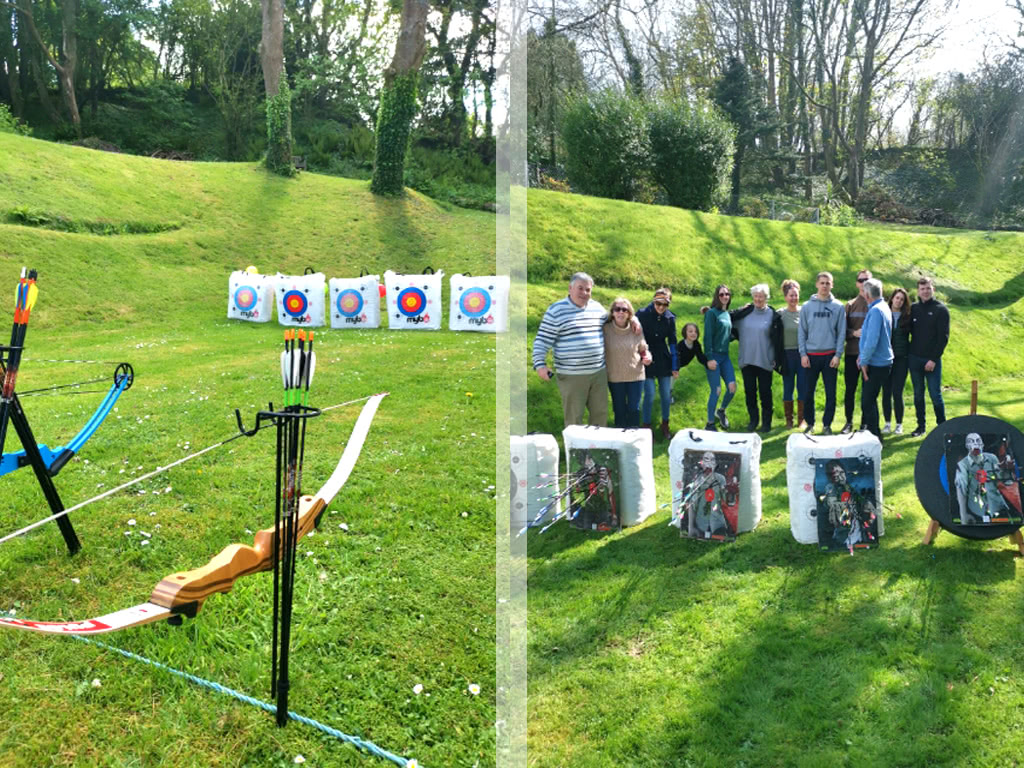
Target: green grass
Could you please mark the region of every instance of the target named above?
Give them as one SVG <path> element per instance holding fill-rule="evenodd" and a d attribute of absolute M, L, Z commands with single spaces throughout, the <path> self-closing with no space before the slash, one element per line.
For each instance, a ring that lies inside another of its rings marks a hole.
<path fill-rule="evenodd" d="M 254 262 L 265 271 L 301 272 L 308 263 L 333 276 L 357 275 L 359 269 L 419 271 L 425 266 L 484 275 L 494 269 L 493 215 L 445 210 L 415 193 L 400 201 L 378 201 L 362 183 L 304 174 L 294 180 L 272 179 L 255 165 L 170 163 L 101 153 L 0 134 L 0 211 L 25 206 L 81 221 L 175 221 L 181 228 L 154 234 L 108 235 L 69 233 L 0 222 L 0 284 L 12 293 L 21 265 L 39 269 L 39 298 L 29 326 L 19 390 L 112 374 L 116 361 L 132 362 L 137 378 L 98 433 L 54 481 L 67 506 L 235 433 L 234 408 L 250 425 L 257 410 L 282 399 L 278 374 L 281 328 L 226 320 L 227 273 Z M 494 764 L 494 495 L 494 337 L 481 334 L 319 330 L 311 403 L 322 406 L 388 390 L 354 471 L 314 535 L 300 542 L 291 661 L 290 709 L 428 766 Z M 387 764 L 298 723 L 279 730 L 270 715 L 110 652 L 71 639 L 0 631 L 0 696 L 6 724 L 0 737 L 0 766 L 74 765 L 285 766 L 301 753 L 309 765 L 344 766 Z M 38 620 L 84 619 L 144 602 L 161 577 L 201 565 L 230 543 L 251 543 L 253 531 L 273 524 L 274 438 L 267 430 L 170 471 L 71 516 L 84 549 L 70 558 L 54 524 L 0 547 L 0 609 Z M 240 580 L 229 594 L 210 597 L 198 616 L 179 627 L 156 624 L 98 638 L 173 667 L 269 701 L 271 576 L 260 573 Z M 361 405 L 328 412 L 309 424 L 303 485 L 314 492 L 334 468 Z M 24 406 L 39 441 L 54 446 L 73 436 L 103 395 L 25 397 Z M 1 477 L 0 531 L 9 532 L 49 513 L 29 469 Z M 51 358 L 102 360 L 110 364 L 80 367 L 39 362 Z M 470 682 L 482 686 L 479 697 L 466 692 Z M 145 547 L 139 529 L 153 534 Z M 18 447 L 12 430 L 6 449 Z"/>
<path fill-rule="evenodd" d="M 530 766 L 1017 766 L 1022 760 L 1012 736 L 1024 727 L 1022 565 L 1009 541 L 970 542 L 943 532 L 931 548 L 920 544 L 929 520 L 914 489 L 913 468 L 919 441 L 906 435 L 886 440 L 882 468 L 886 532 L 879 549 L 854 556 L 828 555 L 793 541 L 789 526 L 784 430 L 777 426 L 764 442 L 761 461 L 763 519 L 756 530 L 725 546 L 680 539 L 665 508 L 640 526 L 612 534 L 582 534 L 564 525 L 528 534 Z M 919 270 L 933 275 L 952 316 L 952 342 L 944 358 L 944 395 L 950 417 L 968 413 L 971 378 L 980 380 L 980 412 L 1020 425 L 1024 418 L 1024 384 L 1016 351 L 1022 339 L 1024 263 L 1020 235 L 965 232 L 915 234 L 871 227 L 846 230 L 699 214 L 530 190 L 528 342 L 549 302 L 565 295 L 565 277 L 580 268 L 598 277 L 595 297 L 606 305 L 619 293 L 644 306 L 654 288 L 665 282 L 677 292 L 672 306 L 680 324 L 697 318 L 717 282 L 728 282 L 737 293 L 762 280 L 776 289 L 783 277 L 794 276 L 807 288 L 820 268 L 836 273 L 839 297 L 851 296 L 856 269 L 868 267 L 886 283 L 911 284 Z M 674 385 L 673 429 L 703 425 L 707 386 L 702 369 L 692 364 Z M 561 434 L 558 390 L 529 375 L 527 429 Z M 659 504 L 670 501 L 667 444 L 655 442 L 654 469 Z M 734 421 L 746 423 L 741 389 L 730 409 Z M 775 378 L 776 426 L 781 412 L 781 381 Z M 908 385 L 906 427 L 914 424 Z"/>

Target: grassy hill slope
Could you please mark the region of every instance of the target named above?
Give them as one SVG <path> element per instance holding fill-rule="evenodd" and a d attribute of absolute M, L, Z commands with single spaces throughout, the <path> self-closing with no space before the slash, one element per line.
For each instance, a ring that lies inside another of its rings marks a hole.
<path fill-rule="evenodd" d="M 395 202 L 374 199 L 364 183 L 306 174 L 290 180 L 271 178 L 255 165 L 177 163 L 107 154 L 0 134 L 0 325 L 7 325 L 20 266 L 39 269 L 39 296 L 28 330 L 18 391 L 100 377 L 82 390 L 105 390 L 116 361 L 131 361 L 137 378 L 95 436 L 54 481 L 68 506 L 235 434 L 235 407 L 249 427 L 259 409 L 280 401 L 280 326 L 226 320 L 228 273 L 246 266 L 300 273 L 308 264 L 333 276 L 356 276 L 360 269 L 420 272 L 424 266 L 484 275 L 494 270 L 494 215 L 443 208 L 416 194 Z M 427 765 L 486 765 L 494 753 L 494 336 L 451 332 L 334 331 L 316 331 L 317 367 L 309 402 L 320 407 L 388 390 L 352 475 L 313 536 L 300 541 L 291 662 L 290 709 Z M 267 714 L 104 650 L 69 640 L 0 630 L 0 707 L 5 715 L 0 766 L 75 765 L 278 766 L 303 755 L 311 766 L 364 766 L 384 763 L 298 723 L 279 731 Z M 251 543 L 253 531 L 273 525 L 275 440 L 269 430 L 232 443 L 72 515 L 83 549 L 70 559 L 54 524 L 0 546 L 0 611 L 38 620 L 82 620 L 143 602 L 163 576 L 204 564 L 229 543 Z M 256 573 L 208 600 L 197 618 L 178 628 L 160 623 L 101 638 L 117 646 L 264 700 L 269 699 L 271 577 Z M 37 440 L 53 446 L 71 438 L 103 397 L 89 391 L 23 398 Z M 302 488 L 313 493 L 334 469 L 361 405 L 326 412 L 309 423 Z M 0 477 L 0 533 L 4 534 L 49 514 L 35 478 L 25 469 Z M 1 221 L 14 209 L 14 219 L 46 218 L 67 230 L 104 221 L 118 230 L 175 227 L 150 234 L 88 234 Z M 66 359 L 109 361 L 91 367 L 45 361 Z M 19 448 L 12 430 L 4 450 Z"/>
<path fill-rule="evenodd" d="M 931 548 L 920 545 L 929 519 L 917 498 L 913 474 L 919 439 L 890 436 L 883 446 L 885 536 L 878 551 L 831 557 L 794 541 L 790 533 L 786 470 L 786 431 L 780 428 L 782 381 L 774 376 L 776 427 L 763 443 L 761 457 L 762 521 L 756 530 L 725 546 L 679 539 L 665 507 L 640 526 L 617 533 L 585 535 L 560 524 L 544 534 L 529 533 L 529 674 L 531 759 L 537 766 L 1012 766 L 1020 755 L 1000 734 L 1024 727 L 1024 682 L 1011 671 L 1024 665 L 1024 634 L 1022 563 L 1006 541 L 970 542 L 943 532 Z M 839 298 L 852 297 L 856 270 L 867 266 L 886 284 L 912 288 L 919 273 L 935 276 L 938 297 L 950 305 L 953 335 L 942 364 L 948 417 L 968 413 L 971 378 L 980 380 L 979 411 L 1024 427 L 1024 384 L 1018 354 L 1024 338 L 1024 240 L 1020 234 L 823 227 L 718 216 L 531 190 L 528 203 L 529 249 L 528 342 L 548 304 L 565 295 L 568 275 L 582 269 L 597 278 L 596 298 L 606 305 L 621 293 L 642 308 L 661 283 L 672 287 L 677 324 L 696 320 L 718 282 L 734 288 L 734 308 L 747 301 L 751 284 L 767 282 L 777 307 L 782 278 L 796 277 L 806 299 L 819 269 L 835 273 Z M 708 386 L 698 364 L 685 368 L 674 386 L 673 430 L 704 425 Z M 559 435 L 562 427 L 558 391 L 529 373 L 527 429 Z M 653 444 L 657 503 L 671 501 L 667 444 Z M 729 411 L 736 424 L 746 424 L 741 382 Z M 913 429 L 913 404 L 907 383 L 905 427 Z M 842 425 L 842 380 L 837 422 Z"/>

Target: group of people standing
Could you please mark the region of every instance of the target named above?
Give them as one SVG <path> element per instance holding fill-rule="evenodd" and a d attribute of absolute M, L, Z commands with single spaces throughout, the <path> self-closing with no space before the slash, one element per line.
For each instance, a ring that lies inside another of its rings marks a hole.
<path fill-rule="evenodd" d="M 533 344 L 533 366 L 542 381 L 556 379 L 562 398 L 565 425 L 582 423 L 585 408 L 591 425 L 606 426 L 610 391 L 615 427 L 651 427 L 655 394 L 659 395 L 662 419 L 656 437 L 670 438 L 669 418 L 672 384 L 681 369 L 695 358 L 704 366 L 709 388 L 706 429 L 731 428 L 726 411 L 738 388 L 728 345 L 738 340 L 738 359 L 749 420 L 744 431 L 770 432 L 773 418 L 772 371 L 783 377 L 783 402 L 787 429 L 800 426 L 810 433 L 816 425 L 815 394 L 819 378 L 824 383 L 825 399 L 821 434 L 832 434 L 839 367 L 843 366 L 845 423 L 840 432 L 852 431 L 858 385 L 861 381 L 861 427 L 877 435 L 903 432 L 903 392 L 908 374 L 912 378 L 917 426 L 914 437 L 926 431 L 924 391 L 927 386 L 938 425 L 945 420 L 941 388 L 941 358 L 949 338 L 949 312 L 935 297 L 932 280 L 923 276 L 917 283 L 918 301 L 912 304 L 906 289 L 896 287 L 885 300 L 881 282 L 864 269 L 857 274 L 858 296 L 844 304 L 832 296 L 833 276 L 827 271 L 816 275 L 816 292 L 801 306 L 799 282 L 788 278 L 780 285 L 786 304 L 777 310 L 768 305 L 771 290 L 764 282 L 750 288 L 752 302 L 731 311 L 732 291 L 725 285 L 716 286 L 710 307 L 702 308 L 705 349 L 701 347 L 699 325 L 687 322 L 677 342 L 675 315 L 670 310 L 672 294 L 668 288 L 657 288 L 650 304 L 637 312 L 626 297 L 615 298 L 608 312 L 591 297 L 593 279 L 581 272 L 570 279 L 569 295 L 547 308 Z M 884 427 L 879 428 L 878 395 L 883 399 Z M 546 365 L 548 351 L 553 352 L 556 374 Z"/>

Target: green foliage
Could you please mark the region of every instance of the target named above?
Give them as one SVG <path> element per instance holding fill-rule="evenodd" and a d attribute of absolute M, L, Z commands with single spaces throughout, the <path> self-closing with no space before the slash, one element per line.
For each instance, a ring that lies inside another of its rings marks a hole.
<path fill-rule="evenodd" d="M 100 103 L 94 116 L 90 109 L 83 112 L 83 129 L 86 134 L 109 142 L 130 153 L 148 155 L 160 150 L 184 152 L 198 158 L 209 158 L 217 154 L 211 143 L 219 143 L 216 126 L 217 116 L 188 98 L 189 92 L 181 85 L 165 81 L 158 81 L 147 86 L 111 92 L 106 101 Z"/>
<path fill-rule="evenodd" d="M 405 171 L 405 185 L 437 199 L 462 207 L 493 211 L 495 204 L 495 166 L 484 162 L 476 151 L 467 145 L 457 149 L 433 149 L 413 144 L 408 156 Z"/>
<path fill-rule="evenodd" d="M 555 31 L 549 19 L 541 35 L 530 29 L 527 36 L 527 68 L 526 97 L 528 140 L 528 158 L 531 164 L 538 164 L 550 168 L 564 163 L 564 148 L 559 135 L 559 126 L 569 94 L 586 91 L 586 82 L 580 57 L 575 42 L 563 33 Z"/>
<path fill-rule="evenodd" d="M 28 136 L 32 134 L 32 129 L 22 120 L 12 115 L 9 105 L 0 102 L 0 132 L 13 133 Z"/>
<path fill-rule="evenodd" d="M 594 93 L 581 93 L 569 98 L 561 124 L 561 133 L 566 151 L 566 170 L 571 185 L 581 193 L 622 200 L 636 200 L 640 198 L 650 171 L 646 108 L 643 102 L 610 89 Z"/>
<path fill-rule="evenodd" d="M 648 127 L 652 178 L 664 190 L 669 204 L 683 208 L 707 211 L 725 199 L 732 170 L 734 131 L 727 120 L 709 104 L 699 102 L 693 105 L 680 101 L 662 101 L 651 103 L 648 114 Z"/>
<path fill-rule="evenodd" d="M 861 220 L 859 215 L 853 207 L 836 199 L 833 199 L 821 207 L 821 224 L 829 226 L 842 227 L 851 227 L 858 226 Z"/>
<path fill-rule="evenodd" d="M 376 151 L 373 177 L 371 181 L 371 191 L 378 195 L 393 196 L 402 194 L 406 153 L 408 149 L 412 121 L 416 113 L 418 76 L 416 72 L 393 76 L 390 84 L 386 84 L 382 90 L 376 129 Z"/>
<path fill-rule="evenodd" d="M 363 125 L 348 125 L 331 119 L 297 119 L 294 125 L 294 154 L 305 156 L 308 170 L 367 179 L 373 166 L 374 148 L 374 133 Z"/>
<path fill-rule="evenodd" d="M 288 86 L 286 74 L 282 71 L 277 94 L 266 99 L 267 138 L 268 142 L 265 163 L 269 171 L 283 176 L 293 176 L 296 172 L 292 162 L 291 105 L 291 94 Z"/>
<path fill-rule="evenodd" d="M 115 221 L 73 219 L 61 214 L 24 206 L 15 206 L 7 211 L 5 219 L 9 223 L 63 232 L 105 235 L 150 234 L 175 230 L 181 227 L 180 222 L 170 222 L 123 220 Z"/>

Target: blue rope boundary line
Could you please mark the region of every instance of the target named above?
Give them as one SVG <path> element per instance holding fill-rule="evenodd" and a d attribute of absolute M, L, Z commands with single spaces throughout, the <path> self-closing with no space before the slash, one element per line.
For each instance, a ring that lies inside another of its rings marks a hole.
<path fill-rule="evenodd" d="M 115 652 L 125 657 L 151 666 L 198 685 L 229 696 L 239 701 L 255 706 L 275 715 L 277 710 L 275 705 L 252 697 L 212 681 L 207 680 L 128 651 L 88 637 L 73 635 L 74 639 L 106 650 Z M 332 737 L 352 745 L 361 751 L 367 751 L 378 757 L 388 760 L 404 768 L 424 768 L 414 759 L 407 759 L 394 754 L 358 737 L 352 736 L 312 719 L 289 710 L 287 715 L 290 719 L 312 727 Z"/>

